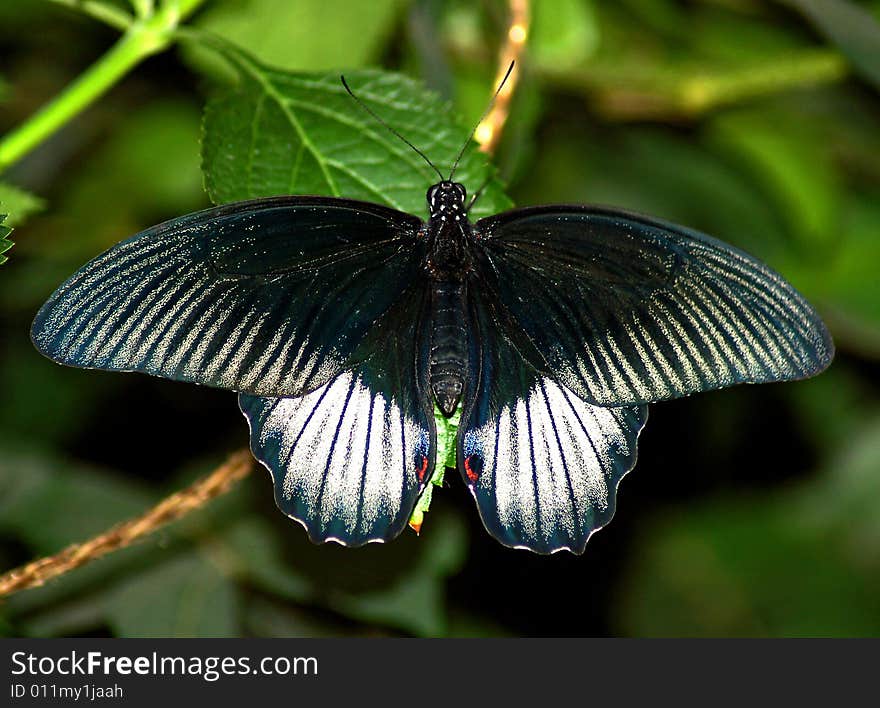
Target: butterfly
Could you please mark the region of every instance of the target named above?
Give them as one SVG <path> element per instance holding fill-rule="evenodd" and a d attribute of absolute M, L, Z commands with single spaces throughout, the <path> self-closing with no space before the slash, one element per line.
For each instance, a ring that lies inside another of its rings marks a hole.
<path fill-rule="evenodd" d="M 141 232 L 95 258 L 62 284 L 37 313 L 30 333 L 36 348 L 56 362 L 79 367 L 139 372 L 236 391 L 250 430 L 251 451 L 273 476 L 277 506 L 305 527 L 311 539 L 353 546 L 390 540 L 402 532 L 434 475 L 438 446 L 435 415 L 461 415 L 456 440 L 456 465 L 488 532 L 504 545 L 547 554 L 563 550 L 582 554 L 592 533 L 611 521 L 619 480 L 635 466 L 638 436 L 647 419 L 647 404 L 734 385 L 806 378 L 826 369 L 835 353 L 831 337 L 815 309 L 777 273 L 740 250 L 686 227 L 616 209 L 582 205 L 548 205 L 515 209 L 470 222 L 467 188 L 454 180 L 455 168 L 426 191 L 428 220 L 378 204 L 323 196 L 283 196 L 232 203 L 179 217 Z"/>

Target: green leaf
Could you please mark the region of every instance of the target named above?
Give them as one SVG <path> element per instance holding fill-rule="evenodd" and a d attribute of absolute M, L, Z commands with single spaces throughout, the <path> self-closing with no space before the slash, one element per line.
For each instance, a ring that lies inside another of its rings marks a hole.
<path fill-rule="evenodd" d="M 338 593 L 330 597 L 331 605 L 349 617 L 403 629 L 419 636 L 439 636 L 445 634 L 448 621 L 445 604 L 445 578 L 460 570 L 465 559 L 467 538 L 464 526 L 459 517 L 437 512 L 432 520 L 432 533 L 423 535 L 418 555 L 413 557 L 411 564 L 395 582 L 374 590 L 362 590 L 356 593 Z"/>
<path fill-rule="evenodd" d="M 14 37 L 21 37 L 21 33 L 40 26 L 40 21 L 57 13 L 57 8 L 51 6 L 51 3 L 35 2 L 31 0 L 4 0 L 0 5 L 0 36 L 4 39 Z"/>
<path fill-rule="evenodd" d="M 871 388 L 865 386 L 856 369 L 836 363 L 821 375 L 784 388 L 807 438 L 819 449 L 826 450 L 843 449 L 873 407 Z"/>
<path fill-rule="evenodd" d="M 456 439 L 461 413 L 461 407 L 457 408 L 453 415 L 448 418 L 441 413 L 435 402 L 434 411 L 434 418 L 437 431 L 437 448 L 434 471 L 428 484 L 423 491 L 417 502 L 409 521 L 409 526 L 419 534 L 421 530 L 425 515 L 429 510 L 433 497 L 434 487 L 443 487 L 446 468 L 456 469 L 457 465 Z"/>
<path fill-rule="evenodd" d="M 69 601 L 49 603 L 35 613 L 25 613 L 25 618 L 15 618 L 15 624 L 7 636 L 44 637 L 65 637 L 76 636 L 100 631 L 106 627 L 106 623 L 102 605 L 92 593 Z M 12 598 L 13 609 L 18 603 L 17 598 Z"/>
<path fill-rule="evenodd" d="M 0 453 L 0 530 L 3 536 L 24 545 L 37 557 L 58 552 L 72 543 L 83 541 L 105 531 L 113 525 L 143 512 L 157 497 L 134 484 L 105 470 L 59 460 L 47 455 L 4 447 Z M 70 631 L 88 631 L 100 627 L 106 616 L 107 593 L 119 578 L 125 578 L 142 567 L 167 559 L 167 551 L 158 551 L 155 539 L 113 553 L 65 575 L 41 587 L 17 594 L 6 601 L 4 606 L 11 619 L 20 624 L 20 633 L 29 636 L 43 636 Z"/>
<path fill-rule="evenodd" d="M 0 264 L 5 263 L 9 258 L 4 254 L 12 248 L 14 242 L 7 238 L 12 231 L 12 227 L 21 225 L 31 215 L 42 210 L 45 206 L 42 199 L 11 184 L 4 182 L 0 182 Z"/>
<path fill-rule="evenodd" d="M 811 253 L 821 257 L 829 252 L 829 245 L 839 241 L 841 186 L 826 144 L 807 121 L 802 120 L 792 111 L 779 111 L 764 107 L 760 109 L 751 109 L 728 112 L 715 119 L 711 128 L 711 137 L 752 173 L 754 178 L 776 202 L 785 219 L 794 242 L 803 253 Z"/>
<path fill-rule="evenodd" d="M 69 228 L 77 228 L 76 239 L 66 235 L 53 245 L 53 252 L 70 256 L 71 263 L 87 258 L 154 222 L 203 207 L 206 202 L 199 162 L 200 112 L 193 102 L 166 97 L 142 107 L 117 127 L 82 163 L 74 179 L 58 205 L 58 211 L 72 221 Z M 106 200 L 107 193 L 115 193 L 116 199 Z"/>
<path fill-rule="evenodd" d="M 665 517 L 646 523 L 635 544 L 641 549 L 623 586 L 620 631 L 635 635 L 768 636 L 876 636 L 880 630 L 880 617 L 877 613 L 877 588 L 880 581 L 880 527 L 876 511 L 880 502 L 880 419 L 875 408 L 866 425 L 843 439 L 843 446 L 814 480 L 760 497 L 753 495 L 741 499 L 721 498 L 673 510 Z"/>
<path fill-rule="evenodd" d="M 805 489 L 797 507 L 798 515 L 809 532 L 827 537 L 832 534 L 843 556 L 858 569 L 872 575 L 880 581 L 880 516 L 876 513 L 880 505 L 880 417 L 874 409 L 868 416 L 867 422 L 852 430 L 840 446 L 819 480 Z"/>
<path fill-rule="evenodd" d="M 132 111 L 98 142 L 64 170 L 64 187 L 54 199 L 50 218 L 35 223 L 24 247 L 32 257 L 2 278 L 2 298 L 20 308 L 35 311 L 52 290 L 85 262 L 112 245 L 153 224 L 209 205 L 200 168 L 199 146 L 201 111 L 196 101 L 172 96 L 158 97 Z"/>
<path fill-rule="evenodd" d="M 415 635 L 435 636 L 446 631 L 445 579 L 460 568 L 466 553 L 466 533 L 460 519 L 440 510 L 433 516 L 430 528 L 418 540 L 414 534 L 407 534 L 390 545 L 372 546 L 354 552 L 329 544 L 318 546 L 311 544 L 299 529 L 291 527 L 289 520 L 277 517 L 275 526 L 258 519 L 244 519 L 211 535 L 211 557 L 221 560 L 228 575 L 252 588 L 300 605 L 320 607 L 361 623 L 389 627 Z M 292 636 L 307 632 L 305 628 L 291 628 Z"/>
<path fill-rule="evenodd" d="M 83 540 L 102 532 L 114 524 L 144 511 L 154 498 L 139 486 L 105 471 L 82 465 L 62 464 L 46 456 L 19 452 L 4 448 L 0 465 L 0 526 L 8 532 L 13 532 L 38 553 L 54 553 L 71 543 Z"/>
<path fill-rule="evenodd" d="M 448 418 L 441 413 L 435 403 L 434 417 L 437 427 L 437 466 L 441 468 L 446 467 L 455 469 L 457 465 L 457 458 L 456 443 L 461 413 L 461 406 Z"/>
<path fill-rule="evenodd" d="M 215 203 L 282 194 L 313 194 L 339 196 L 385 204 L 412 213 L 425 214 L 425 190 L 439 178 L 419 156 L 367 114 L 346 94 L 337 74 L 293 74 L 265 67 L 249 56 L 227 47 L 223 52 L 241 74 L 237 90 L 210 102 L 206 108 L 203 139 L 203 170 L 209 195 Z M 380 71 L 358 71 L 347 74 L 348 83 L 361 99 L 430 157 L 440 170 L 447 173 L 469 133 L 455 125 L 450 108 L 409 78 Z M 471 143 L 454 176 L 474 190 L 493 173 L 486 157 Z M 497 212 L 510 204 L 496 178 L 492 177 L 473 211 L 477 215 Z"/>
<path fill-rule="evenodd" d="M 236 636 L 238 596 L 221 541 L 226 526 L 217 519 L 209 529 L 210 513 L 200 511 L 159 531 L 139 543 L 92 562 L 41 587 L 10 597 L 4 608 L 20 633 L 29 636 L 53 636 L 92 631 L 110 626 L 119 636 Z M 145 511 L 157 498 L 114 474 L 80 465 L 66 464 L 45 456 L 4 449 L 0 466 L 0 529 L 39 555 L 57 552 L 71 543 L 85 540 Z M 226 522 L 235 523 L 234 500 L 227 497 L 206 508 L 208 512 L 226 501 Z"/>
<path fill-rule="evenodd" d="M 299 71 L 327 70 L 332 68 L 361 66 L 375 59 L 384 46 L 407 0 L 376 0 L 355 3 L 345 0 L 239 0 L 235 2 L 215 3 L 198 16 L 196 26 L 247 49 L 260 61 Z"/>
<path fill-rule="evenodd" d="M 256 502 L 265 511 L 265 481 L 250 477 L 234 491 L 126 549 L 118 551 L 40 587 L 16 595 L 5 602 L 1 613 L 16 635 L 54 636 L 111 630 L 121 636 L 227 636 L 241 633 L 252 594 L 281 602 L 341 617 L 336 633 L 343 633 L 356 623 L 372 634 L 392 630 L 417 635 L 443 634 L 447 622 L 446 579 L 462 565 L 466 552 L 466 534 L 460 519 L 441 509 L 422 539 L 410 534 L 391 545 L 351 551 L 330 545 L 314 546 L 305 534 L 278 513 L 265 518 L 248 515 Z M 0 467 L 0 532 L 41 556 L 103 531 L 113 524 L 143 512 L 159 495 L 145 492 L 108 472 L 65 463 L 45 456 L 2 449 Z M 288 624 L 288 633 L 303 634 L 313 630 Z M 211 467 L 207 461 L 197 471 Z"/>
<path fill-rule="evenodd" d="M 237 623 L 238 605 L 237 591 L 231 581 L 203 556 L 195 553 L 187 553 L 158 564 L 138 574 L 133 574 L 114 589 L 107 606 L 108 620 L 118 637 L 238 637 Z"/>
<path fill-rule="evenodd" d="M 717 8 L 714 3 L 659 2 L 655 0 L 629 0 L 625 3 L 595 3 L 602 42 L 590 60 L 577 67 L 558 67 L 542 64 L 538 67 L 545 78 L 589 94 L 590 102 L 604 113 L 616 118 L 659 120 L 674 117 L 693 117 L 718 107 L 763 95 L 779 93 L 796 86 L 812 86 L 840 80 L 848 74 L 848 64 L 837 50 L 813 45 L 789 28 L 772 24 L 760 13 L 736 13 L 732 7 Z"/>
<path fill-rule="evenodd" d="M 383 634 L 372 627 L 364 628 L 360 631 L 356 631 L 353 622 L 331 616 L 325 611 L 302 608 L 260 597 L 254 597 L 248 603 L 244 620 L 247 635 L 266 638 L 319 637 L 331 637 L 361 635 L 373 637 Z"/>
<path fill-rule="evenodd" d="M 798 10 L 851 61 L 856 70 L 876 87 L 880 89 L 880 23 L 874 15 L 866 9 L 848 0 L 777 0 Z"/>
<path fill-rule="evenodd" d="M 267 522 L 256 518 L 246 518 L 228 527 L 217 540 L 234 574 L 259 588 L 290 600 L 305 602 L 314 598 L 315 584 L 287 558 L 280 537 Z M 300 532 L 298 527 L 289 527 L 288 532 L 294 534 Z"/>
<path fill-rule="evenodd" d="M 599 132 L 596 139 L 585 141 L 577 130 L 560 127 L 543 145 L 524 187 L 528 192 L 516 195 L 519 203 L 537 203 L 549 201 L 603 203 L 654 215 L 710 233 L 774 263 L 781 243 L 785 243 L 785 233 L 764 191 L 754 184 L 754 180 L 701 140 L 659 128 L 632 127 L 613 134 Z M 602 131 L 601 127 L 593 125 L 586 130 Z"/>
<path fill-rule="evenodd" d="M 13 247 L 14 242 L 7 238 L 13 230 L 6 225 L 7 214 L 0 214 L 0 264 L 5 263 L 9 258 L 3 254 Z"/>
<path fill-rule="evenodd" d="M 21 226 L 28 217 L 43 210 L 46 203 L 39 197 L 6 182 L 0 182 L 0 208 L 9 215 L 7 221 L 10 227 Z"/>
<path fill-rule="evenodd" d="M 833 308 L 831 315 L 832 322 L 839 325 L 841 331 L 854 350 L 875 357 L 880 356 L 880 280 L 877 276 L 876 264 L 880 261 L 880 203 L 876 194 L 870 193 L 866 195 L 851 195 L 847 217 L 843 223 L 840 244 L 833 258 L 823 264 L 822 270 L 824 290 L 823 297 Z"/>

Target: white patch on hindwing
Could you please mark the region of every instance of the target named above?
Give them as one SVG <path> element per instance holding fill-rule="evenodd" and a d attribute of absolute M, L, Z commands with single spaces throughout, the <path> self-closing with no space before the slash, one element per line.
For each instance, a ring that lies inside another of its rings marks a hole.
<path fill-rule="evenodd" d="M 347 533 L 369 535 L 371 528 L 400 515 L 405 488 L 417 488 L 414 464 L 417 454 L 428 455 L 428 433 L 419 422 L 404 416 L 397 402 L 367 388 L 357 372 L 344 372 L 324 386 L 302 397 L 274 399 L 270 409 L 261 416 L 260 445 L 265 446 L 272 439 L 278 444 L 278 470 L 272 474 L 284 475 L 280 486 L 284 499 L 297 500 L 304 508 L 304 521 L 310 530 L 327 528 L 333 522 L 341 520 Z"/>
<path fill-rule="evenodd" d="M 603 408 L 586 403 L 558 384 L 546 378 L 534 383 L 526 395 L 505 406 L 494 416 L 476 428 L 465 431 L 463 456 L 478 455 L 482 458 L 482 470 L 475 484 L 482 494 L 492 496 L 499 524 L 507 528 L 520 527 L 526 538 L 568 537 L 575 540 L 594 528 L 595 516 L 608 510 L 616 481 L 612 479 L 622 458 L 634 459 L 635 434 L 626 427 L 624 409 Z"/>

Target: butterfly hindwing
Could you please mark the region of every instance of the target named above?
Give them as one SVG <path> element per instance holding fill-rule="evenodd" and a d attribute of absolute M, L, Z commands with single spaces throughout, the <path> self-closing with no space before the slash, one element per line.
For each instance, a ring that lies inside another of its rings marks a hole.
<path fill-rule="evenodd" d="M 242 202 L 199 212 L 153 227 L 115 246 L 83 267 L 58 289 L 35 317 L 31 338 L 42 352 L 58 362 L 82 367 L 141 372 L 259 395 L 296 396 L 326 383 L 341 372 L 374 321 L 396 301 L 418 271 L 421 255 L 415 235 L 422 221 L 382 206 L 318 197 L 283 197 Z"/>
<path fill-rule="evenodd" d="M 650 218 L 596 207 L 549 206 L 515 210 L 481 220 L 474 226 L 483 250 L 482 271 L 487 285 L 531 341 L 529 361 L 593 404 L 610 406 L 646 403 L 747 382 L 755 383 L 808 377 L 827 367 L 834 353 L 831 337 L 815 310 L 779 275 L 747 254 L 703 234 Z"/>
<path fill-rule="evenodd" d="M 488 531 L 503 544 L 547 554 L 566 549 L 581 554 L 591 534 L 609 522 L 613 514 L 617 485 L 625 474 L 635 466 L 638 435 L 648 415 L 646 406 L 598 407 L 579 399 L 569 389 L 531 367 L 508 337 L 504 318 L 486 297 L 471 290 L 473 331 L 468 379 L 459 434 L 458 466 L 464 481 L 475 498 L 481 518 Z"/>
<path fill-rule="evenodd" d="M 269 470 L 274 481 L 276 502 L 281 510 L 302 523 L 315 543 L 331 540 L 351 546 L 392 539 L 405 528 L 419 495 L 433 474 L 436 454 L 436 437 L 430 397 L 427 393 L 427 340 L 422 333 L 425 323 L 421 316 L 426 299 L 424 291 L 417 287 L 408 291 L 397 306 L 378 322 L 363 345 L 364 359 L 353 369 L 345 371 L 317 390 L 297 398 L 268 398 L 240 395 L 240 406 L 251 427 L 251 451 Z"/>

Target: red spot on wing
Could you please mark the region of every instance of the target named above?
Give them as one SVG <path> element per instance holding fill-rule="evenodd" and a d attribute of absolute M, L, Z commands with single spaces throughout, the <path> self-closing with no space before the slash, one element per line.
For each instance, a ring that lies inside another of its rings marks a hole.
<path fill-rule="evenodd" d="M 428 459 L 426 456 L 422 456 L 422 460 L 420 468 L 416 472 L 418 480 L 420 484 L 424 484 L 428 465 Z"/>
<path fill-rule="evenodd" d="M 474 462 L 480 462 L 472 455 L 465 458 L 464 463 L 465 473 L 467 478 L 471 484 L 475 484 L 478 480 L 479 476 L 479 472 L 474 469 Z"/>

